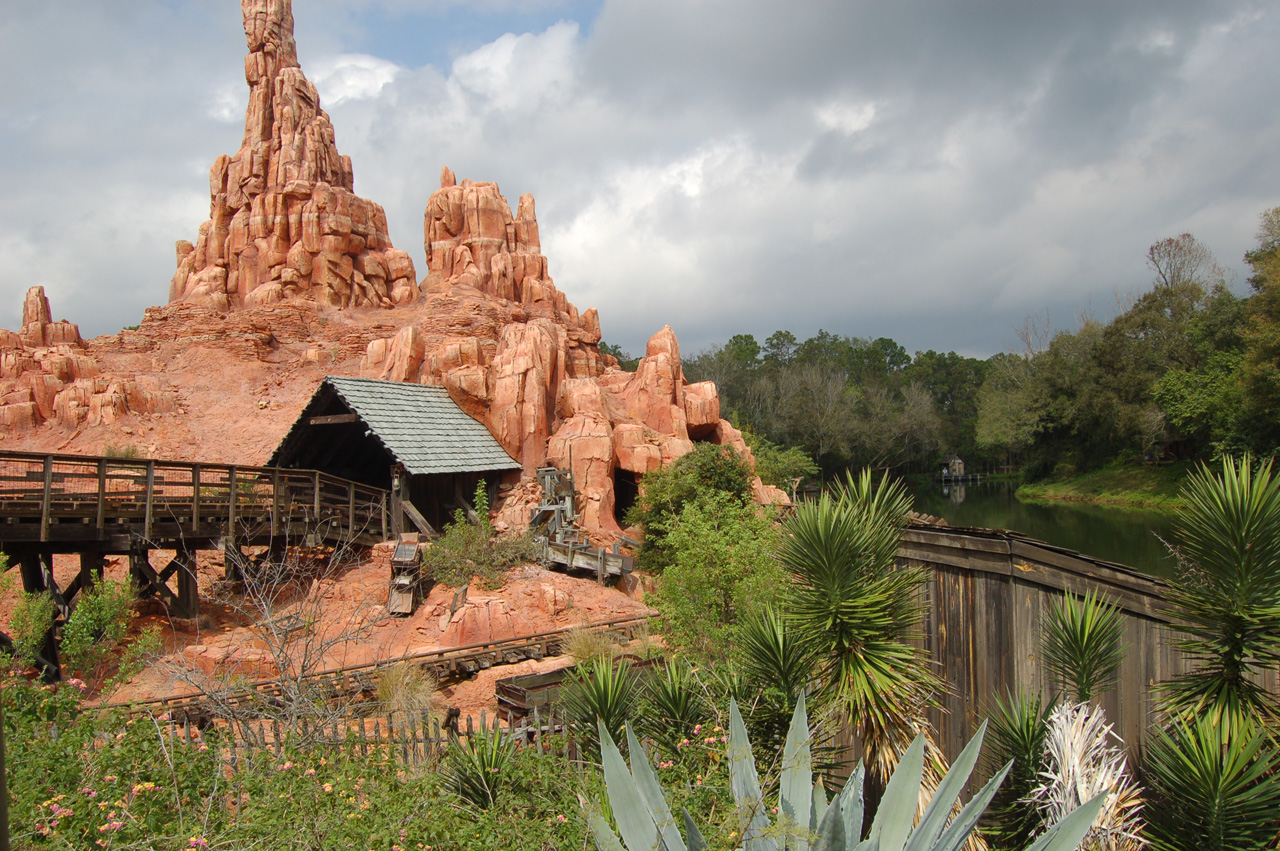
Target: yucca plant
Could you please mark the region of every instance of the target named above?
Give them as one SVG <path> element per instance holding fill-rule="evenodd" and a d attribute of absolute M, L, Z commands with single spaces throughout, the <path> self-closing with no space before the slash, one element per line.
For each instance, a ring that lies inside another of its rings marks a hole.
<path fill-rule="evenodd" d="M 634 714 L 640 698 L 640 690 L 635 673 L 628 661 L 609 657 L 600 657 L 587 663 L 580 664 L 573 669 L 562 691 L 561 702 L 566 719 L 578 742 L 593 753 L 597 746 L 597 720 L 616 738 L 621 737 L 622 728 Z"/>
<path fill-rule="evenodd" d="M 778 558 L 794 578 L 786 597 L 787 616 L 800 641 L 816 661 L 822 701 L 852 719 L 876 782 L 884 783 L 900 755 L 924 727 L 924 711 L 941 685 L 908 640 L 923 615 L 918 593 L 925 577 L 920 570 L 894 566 L 911 499 L 902 484 L 885 476 L 877 482 L 866 469 L 858 477 L 849 476 L 841 489 L 799 506 L 787 525 Z M 931 773 L 937 773 L 938 753 L 930 747 Z"/>
<path fill-rule="evenodd" d="M 815 670 L 815 653 L 797 637 L 797 630 L 779 613 L 769 607 L 744 622 L 740 630 L 736 650 L 741 662 L 742 675 L 753 695 L 753 705 L 748 712 L 748 723 L 757 743 L 775 749 L 780 746 L 787 731 L 793 706 L 813 677 Z"/>
<path fill-rule="evenodd" d="M 1177 611 L 1175 627 L 1185 635 L 1177 644 L 1196 664 L 1194 670 L 1161 685 L 1167 704 L 1174 714 L 1193 716 L 1208 712 L 1215 723 L 1257 715 L 1274 719 L 1279 715 L 1275 699 L 1251 675 L 1280 664 L 1280 482 L 1269 459 L 1255 467 L 1247 455 L 1240 460 L 1224 457 L 1220 477 L 1203 466 L 1188 478 L 1182 492 L 1183 508 L 1177 530 L 1181 543 L 1179 554 L 1186 566 L 1172 582 L 1168 598 Z"/>
<path fill-rule="evenodd" d="M 1280 837 L 1280 758 L 1274 742 L 1258 724 L 1246 719 L 1233 719 L 1233 723 L 1215 723 L 1208 717 L 1175 719 L 1156 734 L 1145 763 L 1145 779 L 1158 802 L 1149 809 L 1148 838 L 1156 851 L 1250 851 L 1276 848 Z"/>
<path fill-rule="evenodd" d="M 1043 627 L 1042 642 L 1043 659 L 1050 674 L 1077 702 L 1091 702 L 1096 694 L 1112 686 L 1115 682 L 1123 656 L 1122 636 L 1123 624 L 1119 608 L 1102 598 L 1096 589 L 1092 589 L 1082 599 L 1069 592 L 1051 606 Z"/>
<path fill-rule="evenodd" d="M 708 715 L 702 692 L 688 663 L 679 658 L 669 658 L 648 682 L 645 689 L 645 702 L 644 725 L 646 734 L 669 752 L 675 752 L 681 740 L 694 737 L 697 725 L 705 721 Z"/>
<path fill-rule="evenodd" d="M 1053 823 L 1094 797 L 1101 797 L 1105 803 L 1081 845 L 1086 851 L 1138 851 L 1145 843 L 1141 836 L 1143 804 L 1137 787 L 1129 773 L 1119 737 L 1115 735 L 1101 708 L 1087 702 L 1073 705 L 1063 704 L 1053 708 L 1048 720 L 1041 783 L 1030 794 L 1044 824 Z"/>
<path fill-rule="evenodd" d="M 980 816 L 1009 770 L 1007 765 L 952 818 L 952 812 L 977 760 L 985 725 L 965 748 L 921 812 L 917 809 L 925 758 L 925 740 L 919 736 L 903 754 L 888 784 L 867 836 L 863 840 L 863 767 L 860 763 L 840 793 L 829 799 L 820 781 L 813 778 L 806 711 L 803 699 L 797 701 L 783 751 L 776 824 L 770 822 L 747 733 L 736 703 L 731 701 L 728 758 L 732 793 L 743 822 L 741 851 L 957 851 L 972 833 Z M 655 772 L 629 727 L 626 732 L 632 761 L 629 769 L 609 732 L 601 724 L 602 755 L 608 798 L 622 841 L 599 810 L 587 815 L 599 851 L 636 851 L 702 851 L 708 845 L 687 811 L 682 812 L 686 835 L 682 835 L 663 794 Z M 1027 851 L 1067 851 L 1076 847 L 1096 817 L 1105 796 L 1098 796 L 1047 830 Z"/>
<path fill-rule="evenodd" d="M 1049 715 L 1055 704 L 1051 701 L 1045 702 L 1041 696 L 1022 692 L 996 699 L 991 711 L 987 758 L 992 769 L 1011 762 L 1012 768 L 984 816 L 984 832 L 994 849 L 1014 849 L 1024 847 L 1038 831 L 1042 823 L 1041 816 L 1029 795 L 1038 784 L 1043 766 Z"/>
<path fill-rule="evenodd" d="M 443 766 L 443 774 L 448 785 L 466 801 L 483 810 L 494 804 L 509 779 L 511 761 L 517 745 L 515 738 L 502 732 L 496 724 L 493 728 L 472 733 L 463 740 L 456 735 L 451 735 Z"/>

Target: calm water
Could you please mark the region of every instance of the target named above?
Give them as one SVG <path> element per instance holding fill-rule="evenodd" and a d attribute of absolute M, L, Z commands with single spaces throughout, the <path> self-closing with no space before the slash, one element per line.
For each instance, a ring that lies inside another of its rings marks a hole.
<path fill-rule="evenodd" d="M 1112 508 L 1079 503 L 1028 503 L 1019 501 L 1014 495 L 1014 486 L 1002 482 L 951 486 L 911 487 L 916 511 L 944 518 L 950 525 L 1012 530 L 1032 538 L 1149 573 L 1168 577 L 1172 571 L 1172 561 L 1159 537 L 1173 543 L 1173 516 L 1162 512 Z"/>

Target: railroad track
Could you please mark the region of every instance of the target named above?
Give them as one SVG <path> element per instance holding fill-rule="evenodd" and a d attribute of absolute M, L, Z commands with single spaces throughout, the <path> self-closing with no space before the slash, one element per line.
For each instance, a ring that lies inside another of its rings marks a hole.
<path fill-rule="evenodd" d="M 629 640 L 637 628 L 650 619 L 642 615 L 597 622 L 498 641 L 422 652 L 382 662 L 318 672 L 303 676 L 296 686 L 327 700 L 374 694 L 383 671 L 404 664 L 411 664 L 431 673 L 439 680 L 468 675 L 493 666 L 560 654 L 563 638 L 574 629 L 614 632 Z M 256 707 L 278 706 L 286 691 L 278 679 L 269 679 L 248 684 L 242 691 L 218 696 L 216 702 L 202 691 L 142 701 L 108 703 L 103 707 L 119 709 L 131 717 L 168 714 L 177 721 L 207 719 L 229 710 L 251 711 Z"/>

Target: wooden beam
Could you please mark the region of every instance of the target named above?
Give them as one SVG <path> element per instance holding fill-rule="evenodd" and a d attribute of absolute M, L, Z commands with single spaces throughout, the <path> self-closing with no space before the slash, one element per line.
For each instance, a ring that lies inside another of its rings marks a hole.
<path fill-rule="evenodd" d="M 311 417 L 309 421 L 309 425 L 320 425 L 337 424 L 354 423 L 359 421 L 358 415 L 352 413 L 348 414 L 316 416 Z"/>
<path fill-rule="evenodd" d="M 432 538 L 438 537 L 439 535 L 416 507 L 412 503 L 409 499 L 405 498 L 401 500 L 400 506 L 404 513 L 414 525 L 418 527 L 419 531 Z"/>

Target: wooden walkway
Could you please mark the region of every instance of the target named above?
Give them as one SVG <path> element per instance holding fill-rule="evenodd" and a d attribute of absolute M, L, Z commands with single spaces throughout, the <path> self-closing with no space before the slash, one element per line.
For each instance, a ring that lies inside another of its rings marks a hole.
<path fill-rule="evenodd" d="M 160 596 L 175 616 L 195 617 L 198 607 L 194 552 L 218 548 L 226 554 L 229 575 L 248 561 L 241 548 L 261 545 L 279 553 L 288 545 L 369 545 L 387 539 L 389 497 L 385 491 L 315 471 L 260 467 L 0 451 L 0 549 L 21 567 L 24 587 L 29 592 L 50 591 L 65 617 L 77 592 L 101 579 L 105 555 L 129 555 L 131 574 L 146 593 Z M 52 554 L 80 554 L 81 571 L 68 587 L 59 589 L 52 575 Z M 175 558 L 158 572 L 149 564 L 150 550 L 174 550 Z M 176 577 L 176 592 L 167 584 Z"/>

